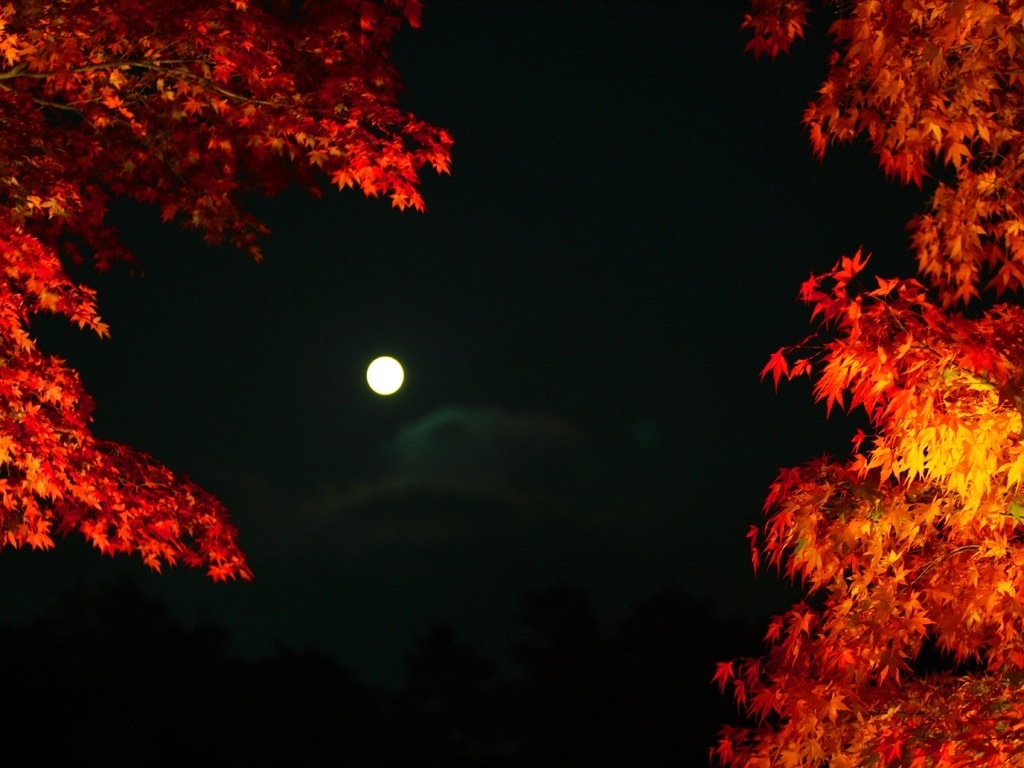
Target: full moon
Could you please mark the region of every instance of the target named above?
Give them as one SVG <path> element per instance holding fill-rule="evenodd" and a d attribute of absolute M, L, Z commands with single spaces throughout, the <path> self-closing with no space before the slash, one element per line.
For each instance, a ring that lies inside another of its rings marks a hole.
<path fill-rule="evenodd" d="M 382 356 L 373 360 L 367 368 L 366 375 L 367 382 L 372 391 L 379 395 L 392 395 L 402 386 L 404 379 L 404 372 L 402 366 L 395 358 L 388 356 Z"/>

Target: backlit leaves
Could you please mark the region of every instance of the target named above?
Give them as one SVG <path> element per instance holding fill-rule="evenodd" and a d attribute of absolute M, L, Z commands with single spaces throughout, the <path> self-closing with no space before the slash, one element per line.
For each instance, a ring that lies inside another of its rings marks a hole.
<path fill-rule="evenodd" d="M 987 285 L 999 293 L 1020 288 L 1024 280 L 1024 127 L 1024 71 L 1019 62 L 1024 33 L 1024 4 L 1012 1 L 952 0 L 826 0 L 822 4 L 834 18 L 829 29 L 835 45 L 827 78 L 803 116 L 816 154 L 822 155 L 829 144 L 847 142 L 858 136 L 866 138 L 888 176 L 920 186 L 933 174 L 939 179 L 927 212 L 911 221 L 913 244 L 921 274 L 939 289 L 944 303 L 968 301 Z M 755 0 L 743 25 L 755 33 L 748 46 L 756 53 L 776 54 L 802 35 L 807 23 L 807 3 L 794 0 Z"/>
<path fill-rule="evenodd" d="M 266 229 L 245 210 L 242 202 L 253 193 L 272 194 L 290 185 L 356 187 L 366 195 L 387 197 L 396 208 L 425 209 L 419 186 L 424 166 L 443 173 L 449 169 L 451 137 L 398 107 L 399 80 L 387 53 L 391 39 L 403 23 L 420 24 L 419 0 L 314 0 L 298 3 L 269 0 L 215 0 L 199 3 L 171 0 L 33 0 L 0 6 L 0 418 L 0 545 L 50 547 L 55 534 L 77 530 L 105 554 L 136 552 L 154 569 L 168 562 L 204 567 L 214 580 L 250 575 L 220 502 L 139 452 L 95 439 L 89 430 L 92 403 L 73 370 L 38 349 L 27 330 L 33 314 L 56 313 L 78 326 L 106 335 L 91 292 L 69 279 L 61 260 L 91 260 L 102 269 L 129 256 L 106 217 L 111 200 L 122 197 L 157 206 L 163 219 L 200 231 L 209 242 L 229 242 L 259 258 L 258 238 Z"/>
<path fill-rule="evenodd" d="M 774 383 L 808 374 L 825 409 L 862 410 L 871 432 L 858 430 L 847 459 L 824 458 L 781 471 L 768 490 L 766 522 L 750 535 L 754 557 L 805 586 L 808 597 L 769 623 L 764 656 L 719 665 L 714 682 L 731 692 L 753 725 L 726 728 L 712 754 L 720 765 L 748 768 L 938 768 L 1024 765 L 1024 608 L 1024 447 L 1024 307 L 1008 302 L 960 313 L 954 307 L 976 300 L 986 285 L 1000 295 L 1024 287 L 1024 136 L 1022 132 L 1024 4 L 1015 0 L 846 0 L 820 4 L 830 16 L 835 52 L 817 99 L 804 114 L 814 151 L 865 136 L 888 176 L 922 186 L 935 176 L 929 210 L 910 224 L 921 280 L 870 278 L 860 251 L 800 286 L 799 298 L 808 305 L 817 330 L 801 342 L 772 353 L 761 375 Z M 808 4 L 782 0 L 755 0 L 743 25 L 754 34 L 748 49 L 773 56 L 784 51 L 806 29 Z M 918 664 L 925 647 L 945 654 L 951 662 L 927 674 Z"/>

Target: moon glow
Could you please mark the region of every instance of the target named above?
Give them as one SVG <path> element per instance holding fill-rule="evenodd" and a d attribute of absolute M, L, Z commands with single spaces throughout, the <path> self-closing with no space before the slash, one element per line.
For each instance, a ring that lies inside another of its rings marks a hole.
<path fill-rule="evenodd" d="M 395 358 L 388 356 L 381 356 L 371 362 L 366 371 L 366 379 L 370 389 L 379 395 L 385 396 L 393 394 L 402 386 L 404 379 L 404 371 L 401 365 Z"/>

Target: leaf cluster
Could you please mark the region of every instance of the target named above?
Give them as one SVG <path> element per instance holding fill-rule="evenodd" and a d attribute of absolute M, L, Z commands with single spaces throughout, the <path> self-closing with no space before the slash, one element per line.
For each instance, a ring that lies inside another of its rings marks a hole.
<path fill-rule="evenodd" d="M 768 490 L 765 524 L 750 531 L 754 566 L 765 563 L 806 587 L 808 597 L 769 623 L 764 656 L 720 663 L 714 680 L 732 694 L 753 725 L 726 729 L 711 755 L 724 766 L 808 768 L 937 768 L 1024 765 L 1020 687 L 1024 680 L 1024 452 L 1021 442 L 1024 407 L 1024 307 L 1010 302 L 959 312 L 989 287 L 998 297 L 1021 288 L 1024 222 L 1021 45 L 1024 40 L 1024 3 L 1013 0 L 853 0 L 830 26 L 836 49 L 818 97 L 803 115 L 815 153 L 864 135 L 887 175 L 919 186 L 936 174 L 929 210 L 909 223 L 920 280 L 867 278 L 861 251 L 802 284 L 799 296 L 810 308 L 816 332 L 772 355 L 761 373 L 775 383 L 807 374 L 825 411 L 863 409 L 872 434 L 857 430 L 847 459 L 823 458 L 781 471 Z M 804 33 L 810 4 L 801 0 L 754 0 L 743 25 L 754 34 L 748 49 L 775 57 Z M 917 661 L 932 646 L 949 661 L 945 669 L 923 671 Z"/>
<path fill-rule="evenodd" d="M 1024 309 L 1002 304 L 973 319 L 940 310 L 917 280 L 875 280 L 875 286 L 858 287 L 866 261 L 857 254 L 805 283 L 800 294 L 811 307 L 821 332 L 772 355 L 762 374 L 775 378 L 814 377 L 816 398 L 830 407 L 863 408 L 875 433 L 870 439 L 858 430 L 850 457 L 843 462 L 824 458 L 781 471 L 766 497 L 767 523 L 751 533 L 755 566 L 763 561 L 806 586 L 816 605 L 802 601 L 769 625 L 765 658 L 720 664 L 716 678 L 761 725 L 749 731 L 728 731 L 716 751 L 725 765 L 904 765 L 877 755 L 903 755 L 901 744 L 914 743 L 922 756 L 935 757 L 928 744 L 944 744 L 955 737 L 933 707 L 943 694 L 964 699 L 963 707 L 982 707 L 993 686 L 1024 678 L 1024 613 L 1019 606 L 1024 583 L 1021 409 L 1024 354 Z M 973 689 L 963 678 L 939 675 L 925 682 L 907 680 L 925 643 L 933 643 L 956 662 L 979 661 L 988 673 Z M 1016 729 L 1008 729 L 1004 738 L 988 732 L 962 751 L 967 762 L 937 762 L 933 765 L 997 765 L 1024 745 Z M 1022 713 L 1009 708 L 1003 726 Z"/>
<path fill-rule="evenodd" d="M 928 211 L 909 222 L 920 274 L 938 289 L 945 305 L 977 298 L 984 286 L 1000 294 L 1024 286 L 1024 124 L 1024 71 L 1019 54 L 1024 43 L 1024 5 L 1006 0 L 860 0 L 844 4 L 844 13 L 829 26 L 834 46 L 825 83 L 803 116 L 815 154 L 822 157 L 828 145 L 866 138 L 886 175 L 920 186 L 930 177 L 935 177 Z M 754 34 L 747 47 L 757 55 L 784 53 L 806 28 L 810 4 L 805 0 L 755 0 L 742 25 Z"/>
<path fill-rule="evenodd" d="M 138 552 L 152 568 L 175 562 L 204 567 L 212 578 L 251 577 L 233 529 L 219 501 L 142 453 L 94 438 L 90 430 L 92 403 L 75 372 L 62 361 L 40 351 L 29 334 L 30 319 L 39 312 L 57 313 L 80 327 L 106 336 L 92 292 L 68 277 L 67 262 L 89 260 L 102 269 L 130 257 L 106 215 L 115 197 L 158 206 L 163 219 L 200 232 L 211 243 L 228 241 L 259 259 L 259 238 L 266 230 L 242 204 L 251 193 L 272 194 L 296 183 L 318 191 L 330 184 L 388 197 L 395 208 L 425 209 L 418 190 L 424 165 L 446 173 L 450 162 L 451 137 L 398 107 L 399 79 L 388 55 L 391 38 L 404 23 L 419 25 L 419 0 L 213 0 L 199 4 L 182 0 L 28 0 L 0 7 L 0 545 L 51 547 L 54 534 L 77 530 L 104 553 Z"/>

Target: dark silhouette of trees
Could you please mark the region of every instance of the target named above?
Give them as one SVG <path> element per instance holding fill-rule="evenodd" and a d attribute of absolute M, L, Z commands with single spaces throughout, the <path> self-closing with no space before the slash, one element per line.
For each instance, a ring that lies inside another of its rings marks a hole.
<path fill-rule="evenodd" d="M 635 764 L 647 766 L 691 766 L 704 764 L 708 745 L 722 724 L 736 719 L 734 708 L 709 688 L 708 682 L 713 672 L 713 661 L 724 649 L 738 654 L 760 646 L 754 629 L 721 619 L 710 602 L 697 602 L 680 591 L 663 591 L 637 604 L 618 628 L 616 650 L 622 668 L 623 694 L 627 709 L 630 754 Z"/>
<path fill-rule="evenodd" d="M 0 656 L 6 660 L 3 679 L 6 699 L 17 704 L 5 709 L 5 729 L 27 743 L 44 746 L 48 758 L 78 761 L 84 758 L 107 766 L 136 766 L 142 763 L 170 764 L 185 761 L 232 766 L 265 764 L 268 759 L 316 766 L 325 754 L 369 760 L 383 743 L 374 691 L 358 683 L 331 659 L 319 654 L 282 651 L 273 658 L 257 662 L 244 661 L 231 655 L 228 635 L 210 624 L 185 628 L 161 601 L 147 597 L 133 581 L 121 581 L 102 589 L 62 593 L 46 613 L 25 627 L 0 627 Z M 53 737 L 54 723 L 60 723 L 58 740 Z"/>
<path fill-rule="evenodd" d="M 513 646 L 511 656 L 520 673 L 515 687 L 520 706 L 516 725 L 523 735 L 523 751 L 538 760 L 543 755 L 553 765 L 601 764 L 604 759 L 623 752 L 622 713 L 622 681 L 619 661 L 587 594 L 577 588 L 562 587 L 530 592 L 522 599 L 521 618 L 528 635 Z"/>
<path fill-rule="evenodd" d="M 748 652 L 760 645 L 758 636 L 744 626 L 719 618 L 710 603 L 699 603 L 680 591 L 666 590 L 638 604 L 613 628 L 605 627 L 585 590 L 564 586 L 534 590 L 523 596 L 520 611 L 523 634 L 512 644 L 507 666 L 490 663 L 471 647 L 458 641 L 452 628 L 434 628 L 421 637 L 409 659 L 403 692 L 407 721 L 428 729 L 438 738 L 447 733 L 442 752 L 452 765 L 497 766 L 667 766 L 698 765 L 707 762 L 708 747 L 721 723 L 736 715 L 709 682 L 720 652 Z"/>
<path fill-rule="evenodd" d="M 369 685 L 324 652 L 281 648 L 270 658 L 254 660 L 234 656 L 227 633 L 212 624 L 184 626 L 161 601 L 146 596 L 132 580 L 59 594 L 44 614 L 25 626 L 0 625 L 0 658 L 5 659 L 4 688 L 7 700 L 18 704 L 5 710 L 5 729 L 58 761 L 97 760 L 110 767 L 189 762 L 235 766 L 264 764 L 405 766 L 424 763 L 453 768 L 543 766 L 700 765 L 728 707 L 709 680 L 720 652 L 746 652 L 759 643 L 755 636 L 716 617 L 712 608 L 678 592 L 665 592 L 640 603 L 613 628 L 605 627 L 586 592 L 566 586 L 529 592 L 521 601 L 522 635 L 511 642 L 507 659 L 488 658 L 444 624 L 431 627 L 415 640 L 404 664 L 404 681 L 396 691 Z M 53 739 L 53 723 L 61 723 L 60 739 Z"/>
<path fill-rule="evenodd" d="M 513 713 L 511 700 L 499 676 L 498 664 L 459 639 L 454 628 L 448 625 L 435 625 L 417 639 L 405 660 L 403 685 L 394 702 L 395 730 L 400 733 L 406 756 L 412 759 L 427 753 L 448 766 L 501 765 L 519 751 L 518 745 L 509 738 L 508 722 Z"/>

